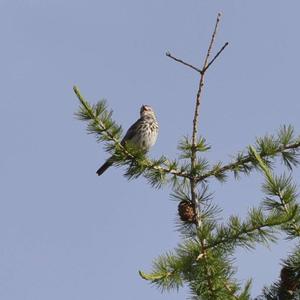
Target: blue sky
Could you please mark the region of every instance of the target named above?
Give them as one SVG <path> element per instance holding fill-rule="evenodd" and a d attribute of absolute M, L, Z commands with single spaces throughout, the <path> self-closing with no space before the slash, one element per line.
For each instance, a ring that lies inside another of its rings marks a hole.
<path fill-rule="evenodd" d="M 0 151 L 0 298 L 8 300 L 65 299 L 184 299 L 188 293 L 185 289 L 169 294 L 162 294 L 138 276 L 138 270 L 150 271 L 152 259 L 176 246 L 180 240 L 175 228 L 177 204 L 169 199 L 170 189 L 154 190 L 145 184 L 144 178 L 128 182 L 122 175 L 122 169 L 111 168 L 99 179 L 94 173 L 107 156 L 93 137 L 86 135 L 84 125 L 73 117 L 79 104 L 71 88 L 75 83 L 91 103 L 105 97 L 114 112 L 114 118 L 126 129 L 137 119 L 140 105 L 149 104 L 155 108 L 160 124 L 159 140 L 149 155 L 155 158 L 163 154 L 174 159 L 178 153 L 176 147 L 179 138 L 191 132 L 191 121 L 198 78 L 197 74 L 165 57 L 166 50 L 196 65 L 201 66 L 217 13 L 223 12 L 221 27 L 218 33 L 215 51 L 227 41 L 231 43 L 209 71 L 202 100 L 199 130 L 212 146 L 209 158 L 214 162 L 221 160 L 228 163 L 233 155 L 266 133 L 275 133 L 282 124 L 292 124 L 300 133 L 299 100 L 300 41 L 299 36 L 299 1 L 216 1 L 192 0 L 116 1 L 0 0 L 0 34 L 1 38 L 0 75 L 1 82 L 0 119 L 1 146 Z M 243 282 L 250 277 L 254 278 L 253 295 L 257 295 L 263 285 L 277 278 L 279 270 L 279 258 L 286 256 L 290 244 L 284 242 L 279 246 L 269 249 L 258 247 L 257 251 L 237 251 L 238 278 Z M 244 216 L 248 208 L 259 203 L 263 196 L 260 190 L 261 175 L 254 174 L 237 182 L 232 179 L 226 184 L 213 183 L 211 189 L 226 218 L 233 212 Z M 297 169 L 293 174 L 298 180 L 300 173 Z"/>

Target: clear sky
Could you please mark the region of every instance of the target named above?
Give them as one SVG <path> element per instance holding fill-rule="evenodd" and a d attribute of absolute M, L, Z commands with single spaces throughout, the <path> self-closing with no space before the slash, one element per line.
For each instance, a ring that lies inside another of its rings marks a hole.
<path fill-rule="evenodd" d="M 176 246 L 180 240 L 175 229 L 177 204 L 169 199 L 170 189 L 154 190 L 145 184 L 144 178 L 129 182 L 122 176 L 122 169 L 111 168 L 100 178 L 94 174 L 107 155 L 93 137 L 86 135 L 84 124 L 73 118 L 79 104 L 72 90 L 73 83 L 78 85 L 86 99 L 93 102 L 105 97 L 114 112 L 114 118 L 126 129 L 137 119 L 140 105 L 149 104 L 155 108 L 160 124 L 160 136 L 149 156 L 156 157 L 164 154 L 173 159 L 179 153 L 176 149 L 178 139 L 191 132 L 191 121 L 198 78 L 196 73 L 172 61 L 164 55 L 166 51 L 201 66 L 217 13 L 223 12 L 221 28 L 218 34 L 215 52 L 228 40 L 230 44 L 209 71 L 207 78 L 200 116 L 200 131 L 212 146 L 209 156 L 212 161 L 230 161 L 232 155 L 254 142 L 255 138 L 266 133 L 275 133 L 282 124 L 293 124 L 298 135 L 300 131 L 299 102 L 300 36 L 299 1 L 253 1 L 155 0 L 151 1 L 131 0 L 90 1 L 64 0 L 0 0 L 0 34 L 1 38 L 0 73 L 1 86 L 0 121 L 1 146 L 0 151 L 0 298 L 5 300 L 128 299 L 185 299 L 187 290 L 163 295 L 139 277 L 138 270 L 150 271 L 152 259 Z M 250 277 L 254 278 L 253 295 L 257 295 L 263 285 L 277 278 L 279 270 L 279 258 L 287 256 L 287 242 L 270 249 L 259 247 L 257 251 L 237 251 L 238 278 L 243 282 Z M 233 212 L 244 216 L 248 208 L 258 203 L 263 196 L 260 190 L 261 175 L 254 173 L 252 177 L 243 178 L 237 182 L 232 179 L 226 184 L 213 183 L 211 189 L 218 204 L 223 208 L 225 218 Z M 293 173 L 299 184 L 299 169 Z"/>

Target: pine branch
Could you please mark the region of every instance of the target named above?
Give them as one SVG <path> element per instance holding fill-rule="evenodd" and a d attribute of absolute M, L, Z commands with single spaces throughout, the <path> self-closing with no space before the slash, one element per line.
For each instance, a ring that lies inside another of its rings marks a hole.
<path fill-rule="evenodd" d="M 290 213 L 286 215 L 277 216 L 277 215 L 265 217 L 260 210 L 252 210 L 247 221 L 241 223 L 238 217 L 231 216 L 228 227 L 221 226 L 217 228 L 215 233 L 207 242 L 206 249 L 211 249 L 217 247 L 222 247 L 229 248 L 241 246 L 241 247 L 252 248 L 254 247 L 253 243 L 265 243 L 270 240 L 275 240 L 275 237 L 270 229 L 278 227 L 283 224 L 290 222 L 293 218 L 294 214 Z M 258 213 L 260 218 L 255 217 Z"/>
<path fill-rule="evenodd" d="M 235 162 L 227 164 L 223 166 L 219 166 L 217 169 L 213 169 L 209 171 L 202 175 L 196 177 L 197 182 L 199 182 L 207 179 L 212 176 L 216 177 L 222 175 L 227 172 L 229 171 L 233 171 L 237 170 L 241 168 L 249 169 L 250 168 L 249 164 L 253 164 L 253 157 L 250 155 L 245 155 L 236 160 Z M 279 146 L 274 150 L 274 154 L 271 155 L 274 156 L 280 154 L 284 155 L 285 151 L 288 150 L 295 150 L 300 151 L 300 140 L 293 143 L 285 145 Z M 266 158 L 270 156 L 270 154 L 265 153 L 259 153 L 262 158 Z"/>
<path fill-rule="evenodd" d="M 149 281 L 163 291 L 166 290 L 177 289 L 182 286 L 184 282 L 188 283 L 195 297 L 201 296 L 201 299 L 233 299 L 237 286 L 236 282 L 229 282 L 233 272 L 227 253 L 226 252 L 215 249 L 209 252 L 206 257 L 203 256 L 199 258 L 199 240 L 188 240 L 183 244 L 178 246 L 174 252 L 170 252 L 157 258 L 154 262 L 152 271 L 149 275 L 140 271 L 140 276 L 144 279 Z M 209 278 L 207 275 L 209 272 Z"/>
<path fill-rule="evenodd" d="M 115 143 L 119 143 L 118 139 L 111 132 L 103 122 L 98 117 L 101 113 L 106 112 L 106 108 L 105 103 L 101 102 L 98 108 L 98 115 L 96 112 L 97 108 L 94 110 L 92 106 L 84 99 L 79 90 L 75 85 L 73 89 L 81 104 L 82 105 L 77 115 L 80 119 L 87 121 L 92 120 L 93 122 L 92 124 L 94 128 L 93 132 L 103 135 L 106 134 L 109 140 L 113 141 Z M 100 110 L 99 108 L 101 104 L 102 104 L 102 106 Z"/>
<path fill-rule="evenodd" d="M 121 145 L 120 141 L 112 132 L 112 127 L 117 126 L 113 123 L 108 122 L 107 126 L 99 117 L 100 113 L 97 114 L 96 110 L 84 99 L 79 90 L 75 85 L 73 89 L 81 104 L 80 110 L 77 114 L 80 119 L 87 121 L 91 121 L 88 127 L 92 133 L 96 133 L 99 137 L 97 138 L 112 142 L 115 147 L 107 147 L 111 150 L 117 148 L 118 152 L 123 154 L 127 162 L 133 161 L 139 166 L 143 173 L 152 170 L 162 174 L 169 174 L 180 177 L 185 178 L 191 178 L 188 172 L 177 169 L 175 166 L 166 159 L 164 161 L 165 164 L 169 165 L 169 167 L 164 167 L 157 163 L 157 162 L 146 159 L 139 160 L 138 158 L 125 147 Z M 110 116 L 112 114 L 107 113 L 105 105 L 103 104 L 101 113 L 103 113 Z M 154 172 L 147 173 L 148 178 L 152 176 L 153 178 Z M 138 172 L 138 176 L 140 175 Z"/>
<path fill-rule="evenodd" d="M 279 206 L 277 202 L 272 199 L 267 199 L 267 206 L 274 209 L 281 207 L 286 215 L 290 214 L 291 209 L 294 209 L 295 211 L 299 211 L 298 206 L 295 202 L 296 195 L 296 187 L 291 184 L 291 177 L 286 178 L 283 176 L 280 178 L 276 178 L 272 173 L 266 164 L 265 164 L 260 156 L 253 147 L 250 147 L 250 152 L 254 155 L 258 162 L 260 167 L 263 171 L 266 178 L 266 182 L 264 186 L 264 190 L 265 190 L 270 194 L 276 196 L 280 199 Z M 290 227 L 293 231 L 293 235 L 300 236 L 299 215 L 298 212 L 298 222 L 295 217 L 291 219 L 292 224 L 287 228 L 289 231 Z"/>

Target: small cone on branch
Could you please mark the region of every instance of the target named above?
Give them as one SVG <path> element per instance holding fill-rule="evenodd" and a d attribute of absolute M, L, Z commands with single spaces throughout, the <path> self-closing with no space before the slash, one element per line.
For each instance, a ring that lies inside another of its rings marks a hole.
<path fill-rule="evenodd" d="M 190 201 L 184 200 L 183 200 L 179 203 L 178 208 L 178 213 L 182 221 L 190 223 L 195 223 L 196 216 L 195 209 L 193 205 Z"/>

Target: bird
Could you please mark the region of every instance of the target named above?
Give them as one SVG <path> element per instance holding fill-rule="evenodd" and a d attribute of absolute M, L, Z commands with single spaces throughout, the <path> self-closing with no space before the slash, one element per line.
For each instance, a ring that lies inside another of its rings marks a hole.
<path fill-rule="evenodd" d="M 120 144 L 125 147 L 128 141 L 146 153 L 156 142 L 158 135 L 159 127 L 154 110 L 148 105 L 142 105 L 140 109 L 140 117 L 127 131 Z M 112 156 L 106 160 L 106 162 L 95 172 L 98 176 L 102 175 L 109 167 L 113 165 L 114 161 L 114 156 Z"/>

